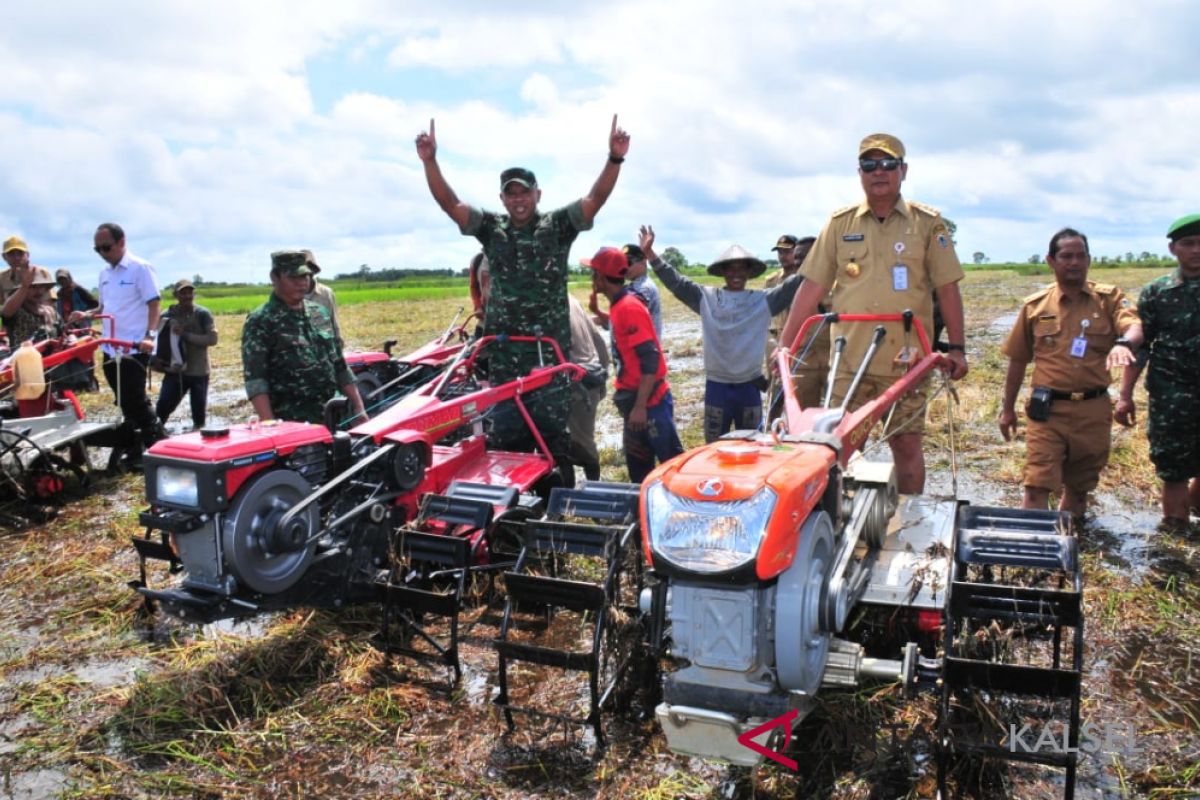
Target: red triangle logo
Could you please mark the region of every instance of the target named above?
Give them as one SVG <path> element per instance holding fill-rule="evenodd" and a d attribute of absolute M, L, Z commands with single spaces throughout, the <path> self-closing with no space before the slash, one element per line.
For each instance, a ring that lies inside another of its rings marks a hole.
<path fill-rule="evenodd" d="M 738 743 L 785 766 L 794 771 L 798 771 L 798 763 L 782 755 L 782 751 L 786 750 L 790 740 L 792 722 L 798 717 L 799 711 L 795 709 L 773 719 L 742 734 L 737 738 Z M 771 750 L 753 740 L 757 736 L 776 727 L 782 727 L 784 731 L 784 737 L 780 751 Z"/>

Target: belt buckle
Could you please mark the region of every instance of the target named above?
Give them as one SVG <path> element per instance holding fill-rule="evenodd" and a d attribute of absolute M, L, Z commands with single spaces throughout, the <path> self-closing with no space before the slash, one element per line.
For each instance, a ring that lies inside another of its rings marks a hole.
<path fill-rule="evenodd" d="M 1085 392 L 1071 392 L 1069 399 L 1073 401 L 1080 401 L 1084 399 Z"/>

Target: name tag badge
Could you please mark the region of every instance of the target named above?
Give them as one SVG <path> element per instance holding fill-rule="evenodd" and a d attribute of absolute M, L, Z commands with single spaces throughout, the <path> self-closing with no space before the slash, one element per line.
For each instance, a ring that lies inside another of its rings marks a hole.
<path fill-rule="evenodd" d="M 1082 336 L 1073 339 L 1070 352 L 1072 357 L 1081 358 L 1085 355 L 1087 347 L 1087 339 Z"/>
<path fill-rule="evenodd" d="M 892 267 L 893 286 L 893 290 L 899 292 L 907 291 L 909 287 L 907 266 L 903 265 L 896 265 Z"/>
<path fill-rule="evenodd" d="M 859 233 L 857 234 L 844 234 L 841 239 L 846 242 L 857 242 L 862 241 L 866 238 L 864 234 Z"/>

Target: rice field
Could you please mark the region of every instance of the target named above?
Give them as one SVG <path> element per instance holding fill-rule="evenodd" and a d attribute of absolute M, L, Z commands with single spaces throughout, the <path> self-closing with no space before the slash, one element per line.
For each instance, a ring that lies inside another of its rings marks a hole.
<path fill-rule="evenodd" d="M 489 702 L 496 689 L 493 628 L 483 608 L 465 615 L 464 680 L 451 687 L 442 668 L 383 656 L 371 643 L 379 627 L 379 611 L 365 606 L 336 613 L 296 610 L 243 623 L 196 626 L 142 614 L 138 596 L 125 585 L 138 574 L 129 538 L 136 535 L 144 491 L 138 476 L 104 477 L 89 497 L 66 508 L 50 523 L 0 537 L 0 798 L 646 798 L 933 797 L 928 731 L 935 709 L 930 697 L 909 702 L 887 687 L 822 695 L 820 710 L 799 733 L 822 745 L 801 774 L 765 766 L 720 795 L 725 768 L 669 753 L 654 721 L 635 714 L 612 721 L 610 748 L 598 755 L 582 731 L 521 725 L 510 735 Z M 1078 798 L 1181 798 L 1200 794 L 1200 536 L 1155 533 L 1157 490 L 1142 430 L 1119 431 L 1083 542 L 1088 627 L 1083 719 L 1132 721 L 1139 753 L 1084 756 Z M 1019 501 L 1023 442 L 1003 443 L 995 424 L 1005 363 L 997 350 L 1019 301 L 1047 278 L 979 269 L 965 279 L 971 372 L 956 388 L 955 436 L 947 434 L 945 394 L 932 404 L 927 445 L 931 491 L 987 504 Z M 360 298 L 341 289 L 343 332 L 351 349 L 376 349 L 384 338 L 397 339 L 400 353 L 440 334 L 467 299 L 464 286 L 455 295 Z M 702 354 L 695 315 L 664 294 L 665 346 L 684 446 L 701 442 Z M 211 413 L 220 420 L 242 421 L 252 412 L 241 390 L 239 339 L 243 312 L 218 312 Z M 624 479 L 617 415 L 606 401 L 598 423 L 605 479 Z M 998 774 L 977 797 L 1054 797 L 1055 786 Z M 1133 292 L 1157 273 L 1115 269 L 1094 276 Z M 85 396 L 89 414 L 112 418 L 111 396 L 107 392 Z M 549 694 L 579 691 L 565 678 L 543 688 Z M 206 298 L 202 287 L 196 301 L 211 308 L 227 298 Z M 899 749 L 891 745 L 895 730 L 907 732 Z M 171 425 L 187 427 L 182 408 Z"/>

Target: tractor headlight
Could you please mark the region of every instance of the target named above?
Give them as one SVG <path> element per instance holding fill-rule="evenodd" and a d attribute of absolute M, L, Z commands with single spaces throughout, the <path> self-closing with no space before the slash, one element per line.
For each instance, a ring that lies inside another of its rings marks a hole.
<path fill-rule="evenodd" d="M 723 572 L 742 566 L 755 558 L 777 500 L 777 494 L 770 488 L 763 488 L 750 498 L 734 501 L 699 501 L 672 495 L 659 480 L 647 490 L 646 510 L 652 549 L 666 560 L 683 569 L 701 573 Z"/>
<path fill-rule="evenodd" d="M 196 470 L 178 467 L 161 465 L 155 470 L 156 492 L 156 498 L 158 502 L 187 507 L 199 507 L 199 498 L 198 479 Z"/>

